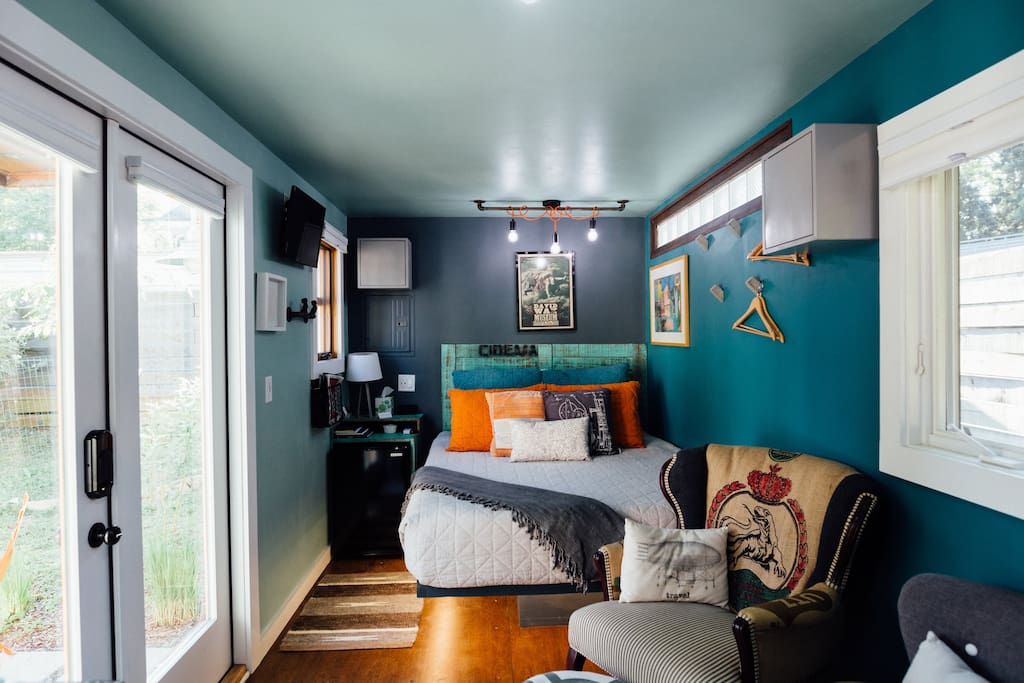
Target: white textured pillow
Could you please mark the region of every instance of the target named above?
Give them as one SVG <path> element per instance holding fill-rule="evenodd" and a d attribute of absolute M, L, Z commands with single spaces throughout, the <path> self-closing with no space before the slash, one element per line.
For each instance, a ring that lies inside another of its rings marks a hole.
<path fill-rule="evenodd" d="M 928 631 L 925 640 L 920 644 L 902 683 L 935 683 L 940 681 L 944 683 L 988 683 L 985 679 L 974 672 L 942 641 L 932 631 Z"/>
<path fill-rule="evenodd" d="M 621 573 L 621 602 L 699 602 L 724 607 L 728 604 L 727 554 L 728 526 L 709 529 L 665 529 L 639 523 L 627 518 L 625 522 L 625 532 Z"/>
<path fill-rule="evenodd" d="M 511 462 L 536 461 L 569 461 L 590 460 L 589 449 L 589 417 L 584 417 L 565 420 L 510 423 Z"/>

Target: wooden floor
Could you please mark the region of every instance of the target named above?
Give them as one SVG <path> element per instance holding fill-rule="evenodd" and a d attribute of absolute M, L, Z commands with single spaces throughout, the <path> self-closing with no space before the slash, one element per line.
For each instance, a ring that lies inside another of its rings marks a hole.
<path fill-rule="evenodd" d="M 312 683 L 323 682 L 385 683 L 521 683 L 536 673 L 564 669 L 567 644 L 567 627 L 520 627 L 515 596 L 468 598 L 426 598 L 416 642 L 413 648 L 300 653 L 279 651 L 275 645 L 249 680 L 253 683 Z M 401 559 L 336 561 L 328 568 L 330 572 L 397 571 L 406 569 Z M 586 670 L 599 671 L 588 662 Z"/>

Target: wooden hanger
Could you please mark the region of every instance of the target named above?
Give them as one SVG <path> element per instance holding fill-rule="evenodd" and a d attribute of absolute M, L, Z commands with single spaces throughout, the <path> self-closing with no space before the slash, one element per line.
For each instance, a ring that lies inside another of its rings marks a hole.
<path fill-rule="evenodd" d="M 790 263 L 810 267 L 809 247 L 805 247 L 804 250 L 790 254 L 774 256 L 767 256 L 763 254 L 763 240 L 747 255 L 747 259 L 753 261 L 773 261 L 783 263 Z"/>
<path fill-rule="evenodd" d="M 747 282 L 748 286 L 755 292 L 755 297 L 744 314 L 732 324 L 732 329 L 763 336 L 784 344 L 784 335 L 768 311 L 766 303 L 762 293 L 764 284 L 755 278 L 750 278 Z M 754 313 L 758 315 L 765 327 L 765 331 L 744 324 Z"/>

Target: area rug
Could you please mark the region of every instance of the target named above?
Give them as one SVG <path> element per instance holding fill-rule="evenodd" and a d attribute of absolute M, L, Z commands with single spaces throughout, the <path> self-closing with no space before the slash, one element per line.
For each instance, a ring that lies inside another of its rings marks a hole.
<path fill-rule="evenodd" d="M 416 640 L 423 600 L 415 595 L 416 587 L 415 578 L 407 572 L 376 572 L 372 573 L 326 574 L 321 578 L 280 644 L 279 649 L 283 651 L 306 651 L 405 648 L 412 646 Z"/>

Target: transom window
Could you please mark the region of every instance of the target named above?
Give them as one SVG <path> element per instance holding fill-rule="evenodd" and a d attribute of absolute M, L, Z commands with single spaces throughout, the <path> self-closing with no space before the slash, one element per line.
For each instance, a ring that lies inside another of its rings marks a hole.
<path fill-rule="evenodd" d="M 651 258 L 665 253 L 694 239 L 699 235 L 709 233 L 724 225 L 731 219 L 738 219 L 761 209 L 762 180 L 761 157 L 792 136 L 792 121 L 788 121 L 746 149 L 651 218 Z"/>

